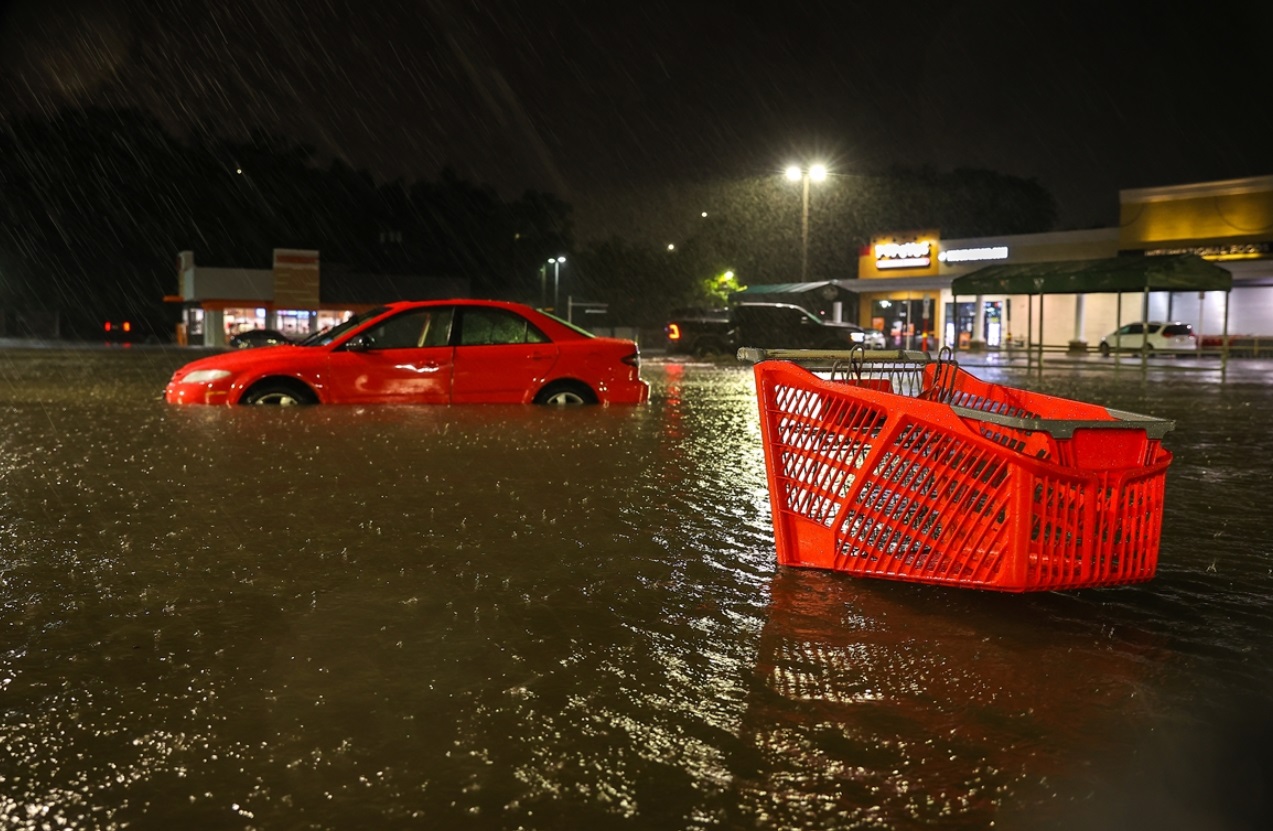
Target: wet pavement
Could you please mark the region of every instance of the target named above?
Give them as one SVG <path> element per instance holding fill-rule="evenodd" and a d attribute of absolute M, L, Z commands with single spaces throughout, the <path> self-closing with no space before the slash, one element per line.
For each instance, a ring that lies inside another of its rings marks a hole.
<path fill-rule="evenodd" d="M 547 410 L 535 407 L 224 409 L 166 407 L 157 397 L 170 372 L 193 354 L 177 349 L 0 349 L 0 820 L 4 828 L 904 828 L 1266 828 L 1272 815 L 1273 523 L 1268 506 L 1273 361 L 1234 361 L 1223 379 L 1205 363 L 1065 362 L 1036 373 L 988 359 L 967 367 L 978 376 L 1175 420 L 1158 577 L 1137 587 L 1011 596 L 776 568 L 751 370 L 746 366 L 654 360 L 642 366 L 653 400 L 641 408 Z"/>

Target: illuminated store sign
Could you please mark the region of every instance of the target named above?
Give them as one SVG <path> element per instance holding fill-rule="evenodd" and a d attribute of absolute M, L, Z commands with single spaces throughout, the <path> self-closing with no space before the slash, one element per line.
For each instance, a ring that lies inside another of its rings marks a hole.
<path fill-rule="evenodd" d="M 1008 259 L 1008 246 L 1003 246 L 947 250 L 939 252 L 938 259 L 943 262 L 952 263 Z"/>
<path fill-rule="evenodd" d="M 932 262 L 932 251 L 933 243 L 929 241 L 877 243 L 874 250 L 876 268 L 881 269 L 914 268 L 924 268 L 930 266 Z"/>
<path fill-rule="evenodd" d="M 1273 252 L 1273 243 L 1255 243 L 1167 248 L 1145 250 L 1145 256 L 1164 256 L 1186 254 L 1194 254 L 1211 261 L 1219 261 L 1266 258 Z"/>

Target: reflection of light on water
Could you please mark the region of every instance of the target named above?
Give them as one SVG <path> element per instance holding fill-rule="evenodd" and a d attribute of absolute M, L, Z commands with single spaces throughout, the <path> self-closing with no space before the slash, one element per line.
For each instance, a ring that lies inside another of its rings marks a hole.
<path fill-rule="evenodd" d="M 753 382 L 747 367 L 642 365 L 656 392 L 649 406 L 546 411 L 535 407 L 333 407 L 295 410 L 168 408 L 152 401 L 170 371 L 146 373 L 154 353 L 136 350 L 89 374 L 78 357 L 0 390 L 13 403 L 0 413 L 0 697 L 0 766 L 22 772 L 0 785 L 0 826 L 21 829 L 205 824 L 334 825 L 400 826 L 419 818 L 439 826 L 713 828 L 1037 827 L 1038 809 L 1089 789 L 1125 792 L 1100 775 L 1114 768 L 1139 777 L 1165 721 L 1195 716 L 1194 702 L 1230 685 L 1268 690 L 1266 665 L 1250 659 L 1269 644 L 1267 522 L 1256 499 L 1268 431 L 1248 431 L 1250 413 L 1203 405 L 1179 388 L 1106 386 L 1123 408 L 1186 420 L 1173 436 L 1182 472 L 1163 542 L 1168 578 L 1134 590 L 1021 599 L 886 586 L 776 568 Z M 1267 410 L 1269 384 L 1226 390 Z M 1021 822 L 1005 823 L 1003 806 L 1020 806 Z M 1219 555 L 1219 576 L 1203 571 Z"/>

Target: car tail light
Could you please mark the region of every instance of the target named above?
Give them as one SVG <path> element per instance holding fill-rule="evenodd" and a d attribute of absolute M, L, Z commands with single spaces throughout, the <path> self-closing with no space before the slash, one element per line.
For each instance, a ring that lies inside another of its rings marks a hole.
<path fill-rule="evenodd" d="M 126 321 L 122 324 L 123 332 L 131 332 L 131 323 Z"/>
<path fill-rule="evenodd" d="M 104 332 L 110 332 L 112 328 L 112 323 L 108 321 L 104 323 Z"/>
<path fill-rule="evenodd" d="M 635 367 L 639 367 L 640 360 L 639 359 L 639 351 L 635 351 L 621 358 L 622 363 Z"/>
<path fill-rule="evenodd" d="M 667 336 L 669 340 L 679 340 L 681 337 L 681 332 L 678 323 L 669 323 L 666 327 Z"/>

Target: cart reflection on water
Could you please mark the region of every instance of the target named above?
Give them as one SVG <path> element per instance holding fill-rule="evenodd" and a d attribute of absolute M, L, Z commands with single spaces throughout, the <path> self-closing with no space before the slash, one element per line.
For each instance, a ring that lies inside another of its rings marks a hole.
<path fill-rule="evenodd" d="M 1120 748 L 1119 732 L 1133 730 L 1146 705 L 1138 699 L 1153 647 L 1111 635 L 1089 618 L 1062 624 L 1067 597 L 1009 596 L 857 579 L 824 571 L 785 568 L 776 573 L 742 732 L 757 754 L 754 771 L 736 769 L 737 806 L 749 822 L 774 827 L 801 827 L 813 819 L 834 814 L 847 826 L 902 827 L 959 817 L 971 827 L 1003 826 L 1009 812 L 1057 810 L 1059 792 L 1090 792 L 1091 761 Z"/>

